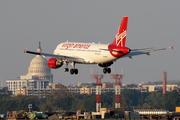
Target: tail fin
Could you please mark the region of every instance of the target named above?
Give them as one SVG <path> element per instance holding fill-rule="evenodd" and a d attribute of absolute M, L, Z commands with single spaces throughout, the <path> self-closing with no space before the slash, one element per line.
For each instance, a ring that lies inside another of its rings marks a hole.
<path fill-rule="evenodd" d="M 128 21 L 128 17 L 126 16 L 124 16 L 118 30 L 114 40 L 112 44 L 113 45 L 121 47 L 125 47 L 126 37 L 127 25 Z"/>

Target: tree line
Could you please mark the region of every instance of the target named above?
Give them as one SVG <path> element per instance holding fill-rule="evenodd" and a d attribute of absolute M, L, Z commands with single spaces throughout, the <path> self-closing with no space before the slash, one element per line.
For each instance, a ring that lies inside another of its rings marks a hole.
<path fill-rule="evenodd" d="M 28 107 L 29 104 L 32 104 L 32 110 L 35 111 L 62 111 L 60 110 L 69 111 L 75 111 L 79 110 L 86 111 L 95 111 L 96 109 L 96 95 L 94 94 L 89 95 L 87 94 L 82 94 L 70 93 L 62 84 L 60 90 L 53 90 L 51 95 L 45 95 L 44 97 L 40 98 L 37 96 L 26 96 L 20 95 L 13 97 L 11 97 L 7 95 L 0 95 L 0 109 L 1 113 L 6 114 L 8 110 L 9 111 L 29 110 Z M 176 106 L 180 106 L 180 98 L 179 93 L 175 90 L 170 92 L 166 92 L 165 96 L 164 94 L 163 96 L 162 91 L 153 92 L 149 93 L 141 93 L 141 92 L 137 90 L 123 89 L 121 92 L 121 106 L 126 109 L 124 110 L 141 109 L 164 109 L 172 111 L 174 111 Z M 101 107 L 104 108 L 113 108 L 115 105 L 115 94 L 112 92 L 105 92 L 107 93 L 102 93 L 101 98 Z"/>

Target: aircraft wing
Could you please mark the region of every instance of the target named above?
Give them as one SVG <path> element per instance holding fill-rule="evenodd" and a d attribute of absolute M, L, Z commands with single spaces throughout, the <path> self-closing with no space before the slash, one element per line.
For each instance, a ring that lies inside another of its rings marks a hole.
<path fill-rule="evenodd" d="M 150 50 L 142 49 L 131 49 L 131 52 L 126 55 L 121 58 L 123 58 L 127 57 L 132 58 L 132 56 L 142 55 L 143 54 L 150 55 L 150 54 L 155 52 L 156 51 L 165 50 L 169 48 L 173 49 L 173 45 L 172 47 L 162 48 L 158 49 L 154 49 L 148 48 L 146 48 Z"/>
<path fill-rule="evenodd" d="M 47 56 L 57 58 L 70 61 L 80 62 L 80 63 L 84 62 L 84 59 L 79 57 L 76 57 L 72 56 L 74 57 L 68 56 L 58 55 L 45 53 L 41 53 L 32 51 L 27 51 L 27 49 L 23 52 L 26 53 L 33 54 Z"/>

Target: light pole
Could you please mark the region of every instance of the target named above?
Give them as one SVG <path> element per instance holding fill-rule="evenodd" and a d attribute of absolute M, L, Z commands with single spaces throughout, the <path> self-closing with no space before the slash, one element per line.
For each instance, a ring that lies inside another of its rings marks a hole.
<path fill-rule="evenodd" d="M 32 104 L 30 104 L 28 105 L 29 111 L 30 112 L 31 107 L 32 109 Z"/>

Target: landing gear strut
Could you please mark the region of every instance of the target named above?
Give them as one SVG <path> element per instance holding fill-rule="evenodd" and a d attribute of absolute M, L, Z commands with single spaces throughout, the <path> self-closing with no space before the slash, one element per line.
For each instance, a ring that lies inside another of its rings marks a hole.
<path fill-rule="evenodd" d="M 108 73 L 109 75 L 111 72 L 111 68 L 104 68 L 103 71 L 104 74 Z"/>
<path fill-rule="evenodd" d="M 69 70 L 68 66 L 68 62 L 64 62 L 66 63 L 66 68 L 64 68 L 64 72 L 68 72 Z"/>

